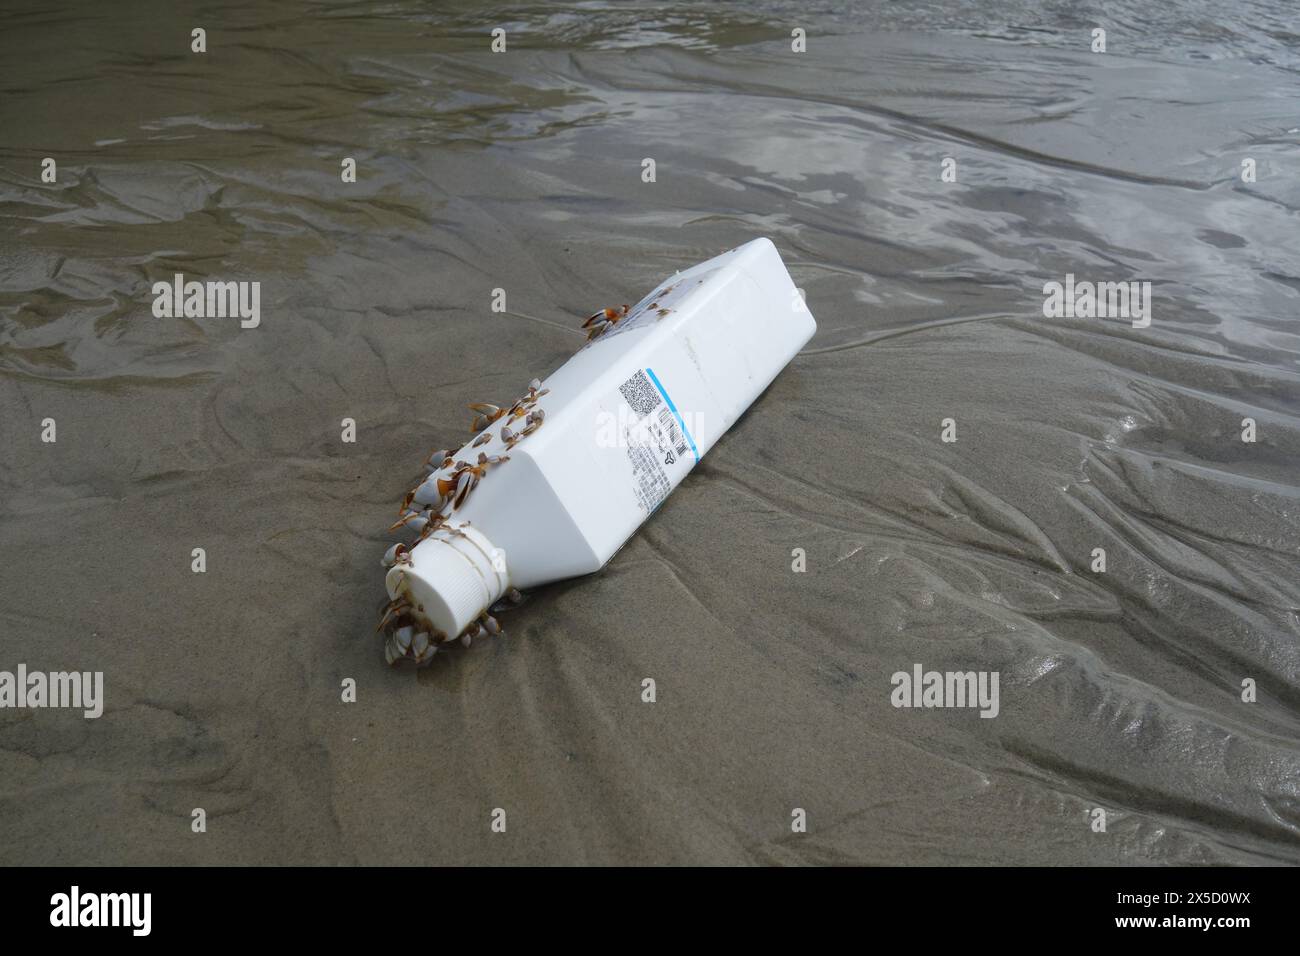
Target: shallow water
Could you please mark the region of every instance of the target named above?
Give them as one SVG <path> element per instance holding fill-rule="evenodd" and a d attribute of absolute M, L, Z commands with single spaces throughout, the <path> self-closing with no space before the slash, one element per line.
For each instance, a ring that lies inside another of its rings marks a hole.
<path fill-rule="evenodd" d="M 1300 325 L 1299 29 L 1289 3 L 962 4 L 617 4 L 496 6 L 398 2 L 79 5 L 8 4 L 0 20 L 0 668 L 104 670 L 107 711 L 98 721 L 58 711 L 0 710 L 0 862 L 497 862 L 1300 863 Z M 600 576 L 540 590 L 502 621 L 508 633 L 415 674 L 386 669 L 373 630 L 387 525 L 428 450 L 466 432 L 466 402 L 508 397 L 573 353 L 585 313 L 639 297 L 666 275 L 761 234 L 773 238 L 820 324 L 815 339 Z M 261 282 L 261 324 L 153 317 L 151 285 L 174 275 Z M 890 674 L 923 668 L 1000 672 L 1001 713 L 893 708 Z M 1151 282 L 1153 321 L 1043 317 L 1044 284 L 1086 279 Z M 493 26 L 507 29 L 508 53 L 487 52 Z M 790 833 L 791 808 L 808 811 L 809 833 Z M 206 27 L 208 53 L 189 52 L 192 27 Z M 340 183 L 341 158 L 357 159 L 358 182 Z M 508 810 L 507 834 L 488 831 L 494 807 Z M 58 183 L 39 181 L 44 156 L 58 160 Z M 1090 52 L 1092 27 L 1107 28 L 1107 53 Z M 357 420 L 357 444 L 339 442 L 342 418 Z M 790 52 L 791 28 L 807 30 L 808 52 Z M 339 703 L 343 679 L 356 679 L 358 703 Z M 208 833 L 191 833 L 192 808 L 207 810 Z M 489 311 L 495 287 L 507 289 L 508 313 Z M 193 547 L 206 549 L 208 572 L 190 572 Z M 943 158 L 957 160 L 957 183 L 939 181 Z M 791 572 L 791 549 L 806 549 L 808 572 Z M 658 702 L 640 702 L 645 676 L 657 680 Z M 57 443 L 40 442 L 44 418 L 57 420 Z"/>

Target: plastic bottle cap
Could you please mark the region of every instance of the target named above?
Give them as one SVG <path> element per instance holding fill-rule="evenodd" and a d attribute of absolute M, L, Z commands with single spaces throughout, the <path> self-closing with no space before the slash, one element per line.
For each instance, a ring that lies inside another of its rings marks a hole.
<path fill-rule="evenodd" d="M 396 564 L 386 575 L 386 585 L 391 599 L 404 589 L 410 602 L 448 639 L 455 638 L 504 594 L 509 585 L 504 553 L 493 547 L 486 537 L 466 523 L 445 525 L 410 551 L 410 563 Z"/>

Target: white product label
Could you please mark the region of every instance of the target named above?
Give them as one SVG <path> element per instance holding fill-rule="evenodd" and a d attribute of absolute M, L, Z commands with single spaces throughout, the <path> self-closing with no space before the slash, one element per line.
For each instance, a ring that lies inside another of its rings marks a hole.
<path fill-rule="evenodd" d="M 622 423 L 621 428 L 632 470 L 634 490 L 640 505 L 647 514 L 654 510 L 699 458 L 694 443 L 671 399 L 652 369 L 638 369 L 618 389 L 630 412 Z"/>

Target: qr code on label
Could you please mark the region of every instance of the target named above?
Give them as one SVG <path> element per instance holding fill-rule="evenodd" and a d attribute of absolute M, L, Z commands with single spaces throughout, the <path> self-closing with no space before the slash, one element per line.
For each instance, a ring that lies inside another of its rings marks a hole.
<path fill-rule="evenodd" d="M 618 388 L 638 418 L 643 417 L 653 411 L 660 402 L 660 395 L 647 378 L 643 370 L 639 370 Z"/>

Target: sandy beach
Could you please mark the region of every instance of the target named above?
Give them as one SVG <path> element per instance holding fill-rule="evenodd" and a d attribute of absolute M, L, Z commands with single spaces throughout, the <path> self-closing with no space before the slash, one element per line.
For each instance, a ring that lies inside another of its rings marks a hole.
<path fill-rule="evenodd" d="M 954 4 L 634 7 L 275 3 L 215 9 L 186 1 L 111 13 L 86 2 L 58 15 L 21 2 L 0 18 L 0 670 L 103 672 L 103 716 L 66 709 L 0 709 L 0 864 L 1294 864 L 1300 861 L 1300 132 L 1294 106 L 1300 48 L 1285 3 L 1249 18 L 1129 2 L 1109 12 L 998 5 L 975 24 Z M 389 524 L 429 450 L 467 438 L 470 402 L 507 400 L 574 354 L 593 309 L 638 299 L 675 272 L 761 235 L 772 238 L 818 321 L 818 334 L 601 574 L 538 589 L 500 620 L 506 632 L 416 670 L 387 668 L 375 632 Z M 260 283 L 260 321 L 154 316 L 150 286 L 175 276 Z M 894 706 L 890 675 L 914 669 L 999 673 L 999 713 Z M 1150 282 L 1150 321 L 1044 316 L 1044 283 L 1080 280 Z M 1089 49 L 1096 23 L 1108 26 L 1106 53 Z M 191 52 L 191 28 L 206 28 L 206 53 Z M 42 158 L 57 160 L 57 181 L 41 182 Z"/>

